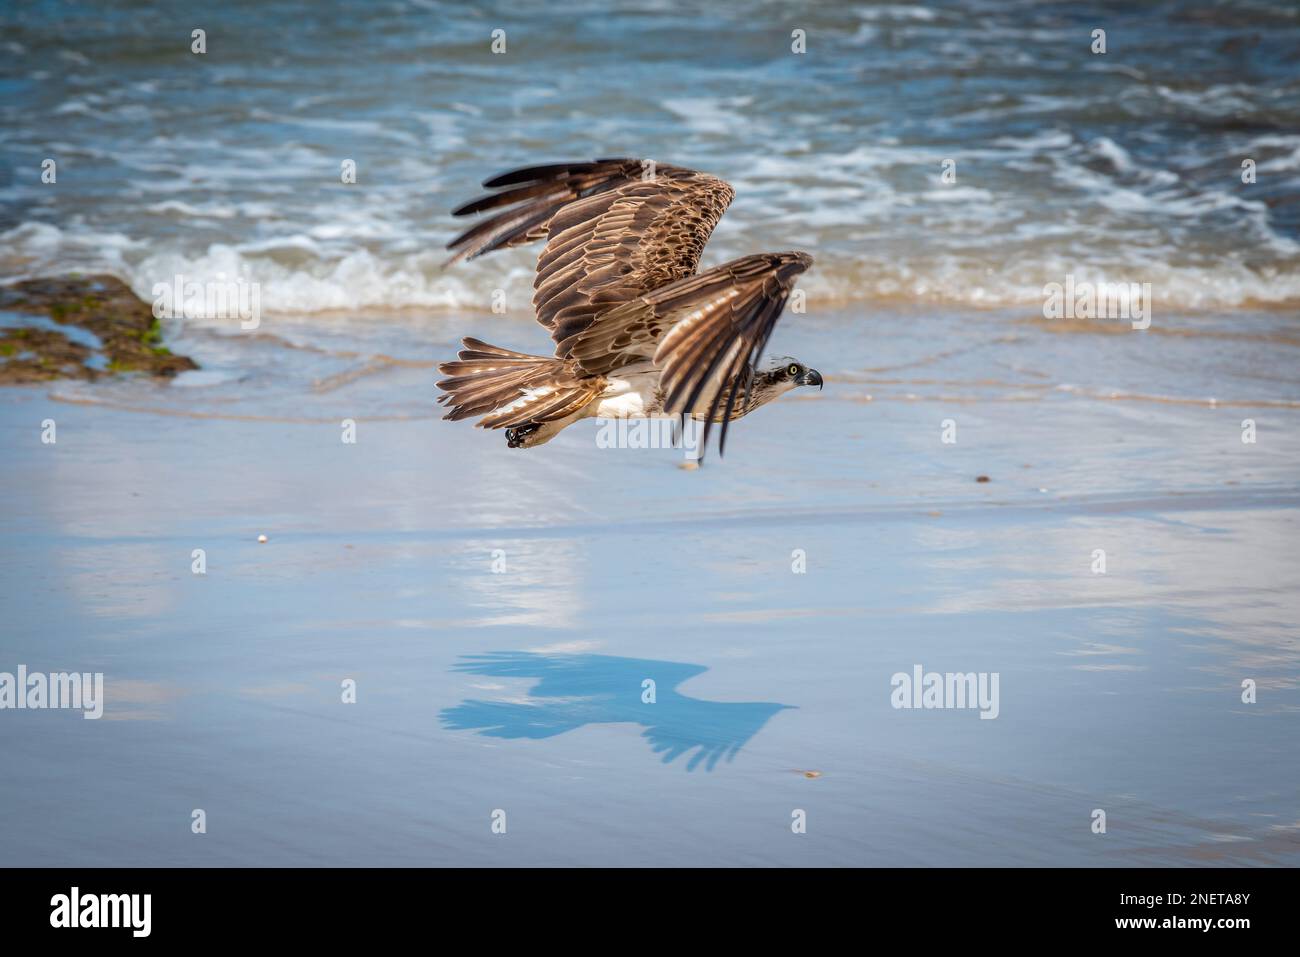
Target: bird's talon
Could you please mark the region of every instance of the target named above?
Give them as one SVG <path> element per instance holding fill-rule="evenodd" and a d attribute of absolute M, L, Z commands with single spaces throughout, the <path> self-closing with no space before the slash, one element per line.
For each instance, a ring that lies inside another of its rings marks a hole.
<path fill-rule="evenodd" d="M 539 429 L 540 425 L 532 423 L 527 425 L 510 428 L 505 431 L 507 442 L 509 448 L 517 448 L 524 447 L 524 440 L 530 435 Z"/>

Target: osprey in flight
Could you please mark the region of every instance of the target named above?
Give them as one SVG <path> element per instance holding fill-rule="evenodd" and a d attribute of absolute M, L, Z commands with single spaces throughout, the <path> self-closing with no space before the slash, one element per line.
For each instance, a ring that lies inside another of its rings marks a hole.
<path fill-rule="evenodd" d="M 452 215 L 497 211 L 450 242 L 454 261 L 544 239 L 534 283 L 536 316 L 558 345 L 554 357 L 531 356 L 465 337 L 458 360 L 439 364 L 445 379 L 437 383 L 452 420 L 481 415 L 480 428 L 505 428 L 509 448 L 541 445 L 578 419 L 689 415 L 704 420 L 704 446 L 712 423 L 721 423 L 720 451 L 725 448 L 727 424 L 797 386 L 823 386 L 820 373 L 791 358 L 759 360 L 797 279 L 813 262 L 805 252 L 757 253 L 696 273 L 703 246 L 735 194 L 730 185 L 705 173 L 633 159 L 609 159 L 592 162 L 528 167 L 499 175 L 482 184 L 493 191 L 456 209 Z"/>

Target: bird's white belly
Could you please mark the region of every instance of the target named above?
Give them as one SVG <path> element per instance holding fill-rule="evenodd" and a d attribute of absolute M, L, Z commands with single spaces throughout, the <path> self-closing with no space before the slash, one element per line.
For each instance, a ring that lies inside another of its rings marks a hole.
<path fill-rule="evenodd" d="M 608 386 L 599 399 L 594 412 L 594 417 L 614 419 L 642 417 L 659 413 L 658 392 L 660 373 L 649 362 L 623 368 L 608 376 Z"/>

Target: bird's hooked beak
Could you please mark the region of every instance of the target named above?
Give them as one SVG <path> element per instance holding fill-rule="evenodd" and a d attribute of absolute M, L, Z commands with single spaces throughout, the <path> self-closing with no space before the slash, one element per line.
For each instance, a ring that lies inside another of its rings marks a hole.
<path fill-rule="evenodd" d="M 823 380 L 821 375 L 817 370 L 809 369 L 795 380 L 797 385 L 802 386 L 817 386 L 820 390 L 823 386 Z"/>

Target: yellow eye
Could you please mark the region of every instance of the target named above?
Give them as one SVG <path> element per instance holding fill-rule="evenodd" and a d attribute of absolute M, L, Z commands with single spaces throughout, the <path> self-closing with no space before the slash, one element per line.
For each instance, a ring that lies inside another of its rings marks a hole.
<path fill-rule="evenodd" d="M 792 377 L 797 376 L 800 371 L 800 366 L 791 364 L 788 369 L 788 374 Z"/>

